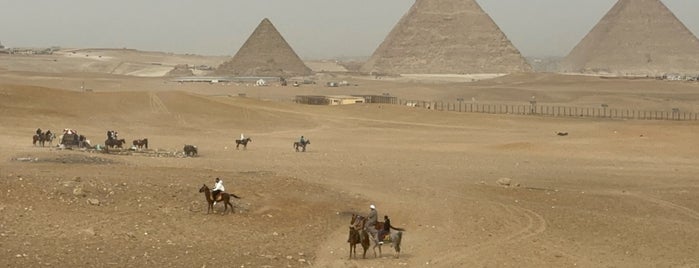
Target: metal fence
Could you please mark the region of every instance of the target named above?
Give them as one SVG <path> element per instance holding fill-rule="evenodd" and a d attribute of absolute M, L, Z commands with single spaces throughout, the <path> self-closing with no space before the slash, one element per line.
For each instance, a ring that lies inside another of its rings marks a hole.
<path fill-rule="evenodd" d="M 517 104 L 472 103 L 460 102 L 426 101 L 406 100 L 399 99 L 397 104 L 441 111 L 463 112 L 470 113 L 503 114 L 538 116 L 561 117 L 588 118 L 603 118 L 616 119 L 639 120 L 664 120 L 687 121 L 695 121 L 699 120 L 699 113 L 689 112 L 683 112 L 677 109 L 673 109 L 670 111 L 657 111 L 626 109 L 603 107 L 582 107 L 550 105 L 543 105 L 535 103 L 517 105 Z"/>

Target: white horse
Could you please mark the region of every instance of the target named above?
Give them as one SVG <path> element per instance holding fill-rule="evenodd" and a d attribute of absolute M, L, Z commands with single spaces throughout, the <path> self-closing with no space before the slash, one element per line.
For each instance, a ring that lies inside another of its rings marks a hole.
<path fill-rule="evenodd" d="M 393 232 L 393 231 L 387 235 L 387 239 L 383 240 L 384 244 L 391 244 L 395 251 L 394 257 L 399 258 L 400 251 L 401 249 L 400 247 L 402 239 L 402 235 L 403 231 L 397 231 Z M 382 244 L 377 241 L 374 241 L 374 246 L 373 248 L 375 257 L 377 256 L 376 254 L 376 250 L 377 246 L 379 250 L 379 254 L 378 257 L 381 257 L 382 253 L 381 248 Z"/>

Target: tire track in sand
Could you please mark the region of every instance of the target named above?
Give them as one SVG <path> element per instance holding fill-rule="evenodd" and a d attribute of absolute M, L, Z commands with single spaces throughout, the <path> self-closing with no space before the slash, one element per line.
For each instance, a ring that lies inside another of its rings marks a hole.
<path fill-rule="evenodd" d="M 149 92 L 149 101 L 150 107 L 152 112 L 158 114 L 165 114 L 170 115 L 172 114 L 167 107 L 160 97 L 154 92 Z M 175 112 L 174 117 L 176 123 L 180 126 L 186 126 L 187 122 L 181 114 Z"/>
<path fill-rule="evenodd" d="M 170 112 L 167 108 L 167 107 L 164 103 L 157 95 L 157 93 L 153 92 L 149 92 L 149 101 L 151 110 L 153 113 L 157 113 L 170 114 Z"/>
<path fill-rule="evenodd" d="M 647 195 L 645 195 L 638 193 L 627 193 L 628 195 L 659 206 L 659 207 L 679 212 L 684 215 L 695 220 L 699 220 L 699 212 L 687 207 L 683 206 L 664 200 Z"/>
<path fill-rule="evenodd" d="M 514 225 L 524 227 L 514 229 L 504 236 L 500 236 L 478 243 L 456 248 L 452 248 L 449 253 L 445 254 L 434 260 L 436 264 L 456 264 L 470 262 L 483 263 L 491 255 L 486 252 L 494 252 L 505 245 L 512 245 L 541 234 L 547 229 L 547 222 L 540 214 L 528 209 L 512 205 L 508 205 L 496 202 L 489 202 L 500 210 L 506 219 L 516 222 Z"/>

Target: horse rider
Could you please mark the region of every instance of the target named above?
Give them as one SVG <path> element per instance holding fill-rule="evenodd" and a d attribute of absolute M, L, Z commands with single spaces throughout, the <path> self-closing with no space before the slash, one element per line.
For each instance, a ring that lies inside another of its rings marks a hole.
<path fill-rule="evenodd" d="M 301 136 L 299 141 L 300 143 L 300 144 L 304 145 L 306 143 L 306 139 L 303 137 L 305 136 Z"/>
<path fill-rule="evenodd" d="M 370 233 L 375 240 L 376 241 L 378 241 L 378 229 L 377 231 L 376 226 L 378 219 L 378 214 L 375 205 L 371 204 L 370 207 L 370 211 L 367 217 L 367 221 L 365 226 L 365 230 Z"/>
<path fill-rule="evenodd" d="M 242 141 L 246 138 L 244 138 L 244 134 L 242 132 L 240 136 L 240 141 Z"/>
<path fill-rule="evenodd" d="M 382 230 L 381 229 L 378 233 L 378 236 L 379 244 L 383 244 L 384 236 L 390 233 L 390 230 L 391 226 L 389 217 L 386 214 L 384 217 L 384 224 Z"/>
<path fill-rule="evenodd" d="M 212 191 L 212 197 L 214 201 L 214 205 L 216 205 L 216 201 L 218 196 L 221 192 L 225 191 L 225 189 L 223 185 L 223 181 L 219 178 L 216 178 L 214 187 Z"/>
<path fill-rule="evenodd" d="M 42 133 L 42 131 L 39 127 L 36 131 L 36 134 L 40 136 Z"/>

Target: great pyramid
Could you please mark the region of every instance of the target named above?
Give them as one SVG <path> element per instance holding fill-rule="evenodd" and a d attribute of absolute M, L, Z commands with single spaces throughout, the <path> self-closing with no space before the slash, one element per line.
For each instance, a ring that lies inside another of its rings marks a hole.
<path fill-rule="evenodd" d="M 676 73 L 695 74 L 699 73 L 699 41 L 660 0 L 619 0 L 616 4 L 562 62 L 562 71 L 566 72 L 589 73 L 608 73 L 620 75 L 659 75 L 667 73 Z"/>
<path fill-rule="evenodd" d="M 485 73 L 509 73 L 530 71 L 531 67 L 501 30 L 474 0 L 417 0 L 410 10 L 405 14 L 370 58 L 361 69 L 362 72 L 373 72 L 389 74 L 462 74 Z"/>
<path fill-rule="evenodd" d="M 307 67 L 274 26 L 269 19 L 265 18 L 231 60 L 225 62 L 218 67 L 215 73 L 219 75 L 250 76 L 275 76 L 284 77 L 310 75 L 312 71 Z"/>

